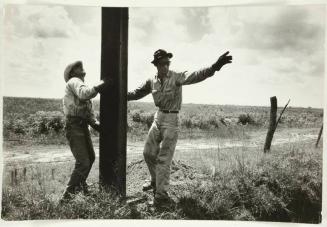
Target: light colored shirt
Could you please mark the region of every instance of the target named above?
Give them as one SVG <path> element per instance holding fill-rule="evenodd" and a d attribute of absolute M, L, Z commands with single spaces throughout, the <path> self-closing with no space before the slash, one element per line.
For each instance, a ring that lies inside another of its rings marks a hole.
<path fill-rule="evenodd" d="M 96 120 L 92 106 L 91 99 L 95 97 L 98 93 L 94 87 L 88 87 L 80 78 L 74 77 L 69 79 L 66 85 L 65 91 L 65 95 L 63 99 L 63 110 L 66 117 L 80 117 L 86 120 L 90 124 L 94 124 Z"/>
<path fill-rule="evenodd" d="M 133 91 L 127 93 L 127 100 L 137 100 L 142 98 L 151 93 L 153 97 L 155 105 L 162 110 L 178 111 L 181 109 L 182 99 L 182 86 L 197 83 L 202 81 L 209 77 L 213 76 L 215 72 L 212 68 L 205 68 L 188 74 L 185 72 L 179 73 L 169 70 L 167 76 L 161 81 L 156 74 L 155 78 L 149 79 L 143 84 Z"/>

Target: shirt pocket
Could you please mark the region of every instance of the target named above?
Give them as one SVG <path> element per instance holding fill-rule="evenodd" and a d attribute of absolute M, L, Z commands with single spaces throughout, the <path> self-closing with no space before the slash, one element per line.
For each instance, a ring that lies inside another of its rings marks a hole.
<path fill-rule="evenodd" d="M 162 97 L 161 91 L 153 89 L 152 91 L 152 95 L 154 100 L 155 105 L 158 106 L 160 105 L 161 101 L 161 95 Z"/>

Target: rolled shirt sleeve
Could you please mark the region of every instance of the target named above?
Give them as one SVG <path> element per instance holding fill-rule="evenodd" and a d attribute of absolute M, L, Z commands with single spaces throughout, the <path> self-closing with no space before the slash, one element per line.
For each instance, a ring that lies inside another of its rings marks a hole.
<path fill-rule="evenodd" d="M 134 90 L 130 92 L 128 92 L 127 97 L 127 99 L 128 101 L 133 100 L 137 100 L 142 98 L 151 93 L 151 80 L 149 79 L 144 83 Z"/>
<path fill-rule="evenodd" d="M 210 67 L 209 67 L 190 73 L 190 74 L 186 72 L 180 73 L 180 75 L 176 80 L 176 85 L 178 86 L 194 84 L 202 81 L 214 75 L 215 71 Z"/>
<path fill-rule="evenodd" d="M 88 87 L 81 79 L 74 77 L 75 78 L 71 78 L 68 82 L 68 85 L 76 96 L 80 99 L 83 100 L 89 100 L 95 97 L 97 94 L 98 93 L 94 87 Z"/>

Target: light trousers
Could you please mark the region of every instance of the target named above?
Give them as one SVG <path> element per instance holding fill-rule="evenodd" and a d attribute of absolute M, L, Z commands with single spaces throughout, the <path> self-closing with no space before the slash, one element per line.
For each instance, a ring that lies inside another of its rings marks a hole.
<path fill-rule="evenodd" d="M 170 176 L 170 169 L 176 145 L 178 137 L 179 127 L 179 119 L 177 113 L 164 113 L 159 111 L 155 114 L 153 123 L 148 133 L 144 149 L 144 158 L 149 170 L 151 177 L 151 181 L 155 182 L 156 188 L 156 192 L 155 197 L 158 198 L 163 197 L 167 197 L 168 195 Z"/>

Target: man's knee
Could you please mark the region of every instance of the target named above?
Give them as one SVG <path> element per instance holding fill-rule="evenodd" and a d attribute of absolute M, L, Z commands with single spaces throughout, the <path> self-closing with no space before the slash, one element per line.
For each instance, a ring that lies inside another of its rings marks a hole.
<path fill-rule="evenodd" d="M 155 141 L 149 137 L 148 137 L 145 143 L 143 154 L 145 158 L 153 159 L 156 158 L 156 154 L 158 149 L 158 145 L 156 141 Z"/>
<path fill-rule="evenodd" d="M 92 164 L 91 160 L 87 159 L 83 160 L 81 160 L 76 162 L 75 166 L 75 170 L 76 169 L 83 175 L 84 175 L 89 171 L 90 167 Z"/>
<path fill-rule="evenodd" d="M 156 156 L 154 152 L 153 153 L 151 149 L 144 149 L 143 154 L 144 157 L 146 161 L 154 161 L 156 160 Z"/>
<path fill-rule="evenodd" d="M 159 155 L 156 159 L 157 164 L 161 165 L 170 166 L 172 158 L 171 159 L 170 155 L 166 155 L 168 154 L 164 155 Z"/>

